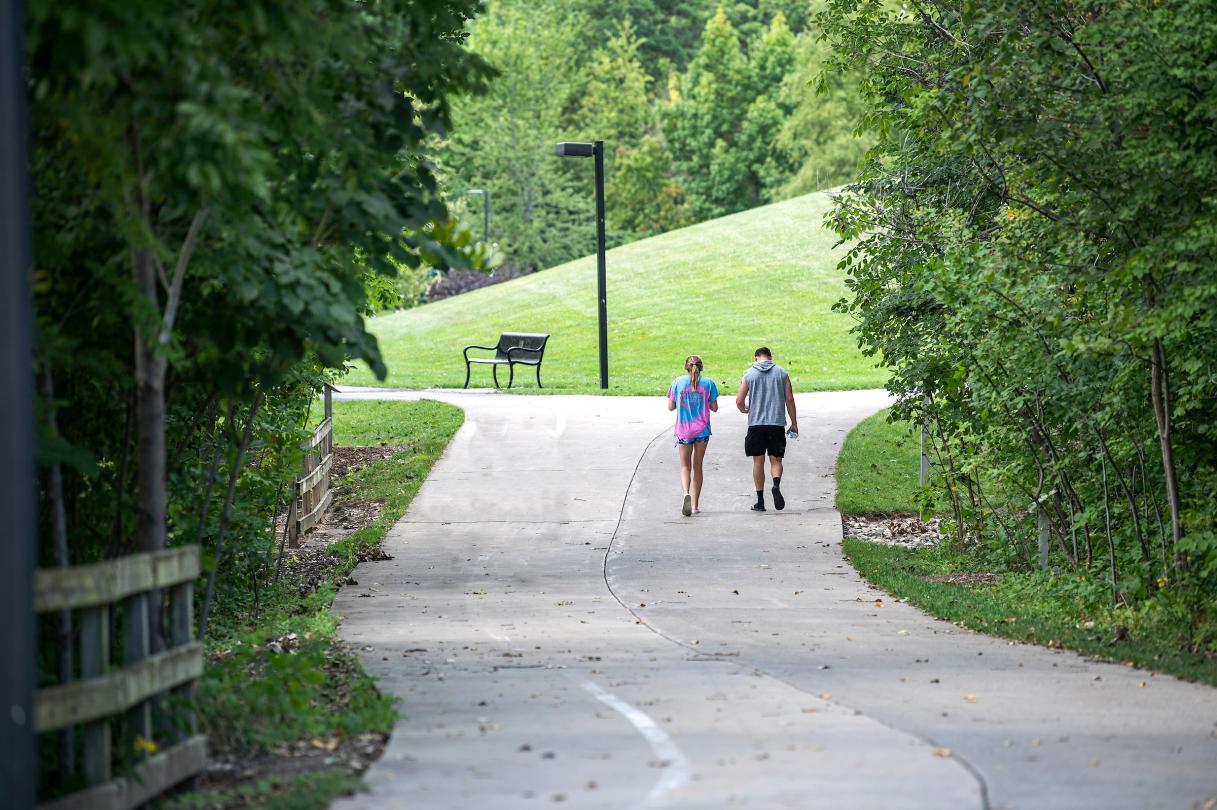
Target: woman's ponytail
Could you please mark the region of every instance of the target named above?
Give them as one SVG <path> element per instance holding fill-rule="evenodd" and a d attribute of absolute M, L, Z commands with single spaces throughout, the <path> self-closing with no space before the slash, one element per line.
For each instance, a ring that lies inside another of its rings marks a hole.
<path fill-rule="evenodd" d="M 694 390 L 699 390 L 700 376 L 703 366 L 703 361 L 698 355 L 689 355 L 685 362 L 685 371 L 689 374 L 691 386 Z"/>

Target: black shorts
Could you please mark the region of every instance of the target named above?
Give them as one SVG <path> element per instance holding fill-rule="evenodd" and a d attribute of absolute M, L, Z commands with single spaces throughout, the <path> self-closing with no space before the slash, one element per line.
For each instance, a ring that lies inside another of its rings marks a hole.
<path fill-rule="evenodd" d="M 785 427 L 773 425 L 755 425 L 749 427 L 745 440 L 745 453 L 749 456 L 764 456 L 767 452 L 770 457 L 783 458 L 786 445 L 786 438 Z"/>

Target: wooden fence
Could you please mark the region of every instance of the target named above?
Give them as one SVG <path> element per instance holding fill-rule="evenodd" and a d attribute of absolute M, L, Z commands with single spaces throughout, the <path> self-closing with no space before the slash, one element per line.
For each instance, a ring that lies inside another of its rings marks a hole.
<path fill-rule="evenodd" d="M 78 774 L 58 773 L 57 782 L 79 781 L 86 787 L 72 794 L 41 803 L 38 810 L 131 810 L 200 772 L 206 765 L 206 738 L 197 734 L 191 703 L 193 682 L 201 676 L 204 664 L 203 644 L 194 639 L 193 586 L 200 572 L 197 545 L 158 552 L 136 554 L 96 564 L 60 569 L 39 569 L 35 575 L 35 610 L 42 615 L 74 610 L 79 630 L 79 679 L 38 689 L 34 703 L 34 724 L 38 733 L 71 730 L 82 741 L 83 757 Z M 164 651 L 152 652 L 153 636 L 165 639 Z M 118 643 L 110 636 L 116 618 L 120 629 Z M 114 731 L 120 732 L 116 757 Z M 116 765 L 123 775 L 115 778 Z"/>
<path fill-rule="evenodd" d="M 319 522 L 332 501 L 330 486 L 330 473 L 333 461 L 332 436 L 332 389 L 328 384 L 324 389 L 324 419 L 305 443 L 304 475 L 293 483 L 292 492 L 288 499 L 287 532 L 289 548 L 298 548 L 299 537 L 312 528 Z"/>

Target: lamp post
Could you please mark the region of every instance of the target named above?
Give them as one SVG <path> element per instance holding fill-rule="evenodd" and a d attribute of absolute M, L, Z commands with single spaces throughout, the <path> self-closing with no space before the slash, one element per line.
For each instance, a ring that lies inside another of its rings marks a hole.
<path fill-rule="evenodd" d="M 607 317 L 606 308 L 605 228 L 603 148 L 603 141 L 592 142 L 562 142 L 556 145 L 556 154 L 560 157 L 594 157 L 595 167 L 595 184 L 597 235 L 597 267 L 599 334 L 599 357 L 600 389 L 608 389 Z"/>
<path fill-rule="evenodd" d="M 471 195 L 482 195 L 484 203 L 484 220 L 483 243 L 489 244 L 489 237 L 488 239 L 490 212 L 489 191 L 481 189 L 468 189 L 465 193 Z"/>
<path fill-rule="evenodd" d="M 0 647 L 8 657 L 0 672 L 0 775 L 6 807 L 21 810 L 34 807 L 37 766 L 32 700 L 35 683 L 34 663 L 36 654 L 32 585 L 36 549 L 34 412 L 31 292 L 29 286 L 31 268 L 25 102 L 26 80 L 23 74 L 22 9 L 20 0 L 0 0 L 0 383 L 5 393 L 0 399 L 0 441 L 6 449 L 9 461 L 0 477 L 0 514 L 5 515 L 7 534 L 0 546 L 0 611 L 6 620 L 0 623 Z"/>

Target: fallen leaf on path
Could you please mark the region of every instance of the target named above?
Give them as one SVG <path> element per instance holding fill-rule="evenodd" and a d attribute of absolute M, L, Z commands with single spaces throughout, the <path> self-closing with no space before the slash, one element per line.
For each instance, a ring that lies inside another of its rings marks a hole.
<path fill-rule="evenodd" d="M 977 695 L 970 693 L 964 696 L 963 695 L 963 700 L 969 702 L 973 703 L 977 701 Z"/>
<path fill-rule="evenodd" d="M 817 712 L 817 709 L 813 707 L 803 707 L 801 710 L 802 713 L 813 713 Z"/>
<path fill-rule="evenodd" d="M 933 750 L 932 754 L 934 757 L 947 758 L 951 757 L 952 753 L 951 749 L 947 748 L 937 748 Z"/>
<path fill-rule="evenodd" d="M 900 629 L 897 634 L 900 635 L 905 636 L 909 635 L 909 631 L 908 631 L 904 629 Z"/>
<path fill-rule="evenodd" d="M 822 692 L 824 693 L 820 693 L 819 697 L 824 700 L 830 700 L 831 698 L 831 693 L 827 692 Z"/>

